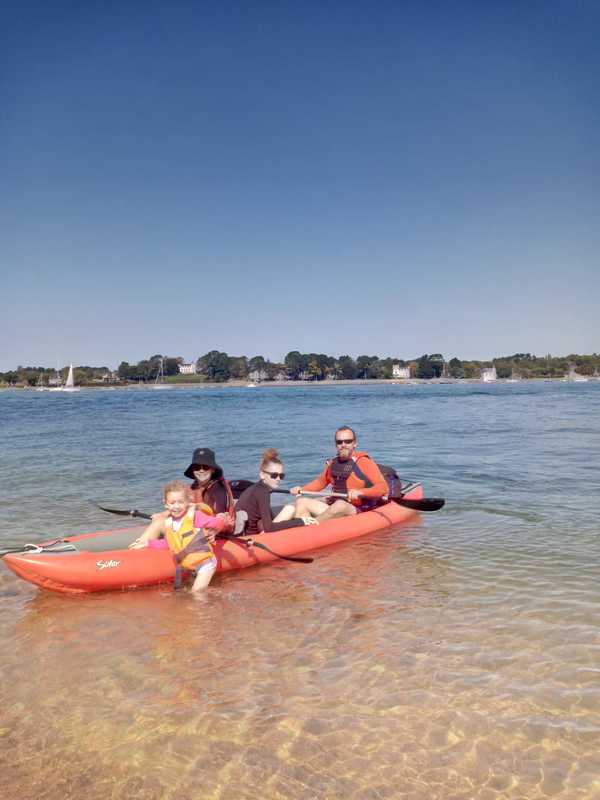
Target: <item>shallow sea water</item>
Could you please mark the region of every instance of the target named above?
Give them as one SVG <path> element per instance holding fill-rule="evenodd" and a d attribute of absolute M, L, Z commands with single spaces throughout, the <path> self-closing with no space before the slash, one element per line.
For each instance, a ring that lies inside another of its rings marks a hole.
<path fill-rule="evenodd" d="M 97 511 L 89 499 L 124 508 L 159 509 L 160 484 L 182 472 L 195 445 L 213 446 L 229 477 L 253 477 L 262 447 L 276 445 L 286 460 L 288 486 L 311 477 L 330 453 L 332 432 L 341 421 L 357 427 L 362 447 L 410 477 L 423 478 L 427 495 L 447 497 L 447 507 L 405 526 L 316 552 L 313 565 L 274 564 L 217 577 L 203 598 L 162 588 L 72 598 L 40 591 L 0 567 L 0 759 L 0 794 L 21 799 L 97 798 L 348 799 L 463 800 L 497 798 L 588 800 L 600 797 L 600 621 L 599 542 L 600 384 L 523 384 L 229 389 L 84 391 L 72 396 L 13 391 L 0 393 L 0 547 L 128 523 Z"/>

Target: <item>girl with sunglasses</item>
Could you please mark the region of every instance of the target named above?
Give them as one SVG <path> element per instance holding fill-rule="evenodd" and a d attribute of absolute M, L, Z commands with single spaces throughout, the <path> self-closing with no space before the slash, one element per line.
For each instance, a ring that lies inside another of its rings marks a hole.
<path fill-rule="evenodd" d="M 264 532 L 274 532 L 284 529 L 309 524 L 313 524 L 317 521 L 308 515 L 306 517 L 294 518 L 295 508 L 293 504 L 286 505 L 274 518 L 270 502 L 271 491 L 278 488 L 285 475 L 283 464 L 277 451 L 273 448 L 269 448 L 263 454 L 259 467 L 259 481 L 251 486 L 243 492 L 236 504 L 236 513 L 238 519 L 246 517 L 245 525 L 243 531 L 243 535 L 254 535 Z"/>

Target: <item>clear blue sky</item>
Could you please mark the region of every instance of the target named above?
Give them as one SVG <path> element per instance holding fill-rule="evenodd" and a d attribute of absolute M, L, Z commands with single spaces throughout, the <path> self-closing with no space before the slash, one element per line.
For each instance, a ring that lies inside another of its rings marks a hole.
<path fill-rule="evenodd" d="M 0 369 L 69 363 L 116 366 L 122 358 L 133 363 L 156 352 L 192 359 L 212 349 L 280 360 L 290 350 L 407 357 L 441 351 L 446 357 L 485 358 L 521 351 L 540 354 L 600 351 L 600 4 L 594 0 L 407 2 L 77 2 L 29 3 L 25 0 L 4 11 L 0 24 L 0 264 L 1 268 Z"/>

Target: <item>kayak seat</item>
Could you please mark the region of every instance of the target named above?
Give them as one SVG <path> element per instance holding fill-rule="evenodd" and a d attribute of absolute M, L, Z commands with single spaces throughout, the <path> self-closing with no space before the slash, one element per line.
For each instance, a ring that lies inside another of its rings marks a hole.
<path fill-rule="evenodd" d="M 139 537 L 140 533 L 139 529 L 125 529 L 121 531 L 116 531 L 110 534 L 92 537 L 69 543 L 75 546 L 78 552 L 102 552 L 114 550 L 125 550 Z"/>

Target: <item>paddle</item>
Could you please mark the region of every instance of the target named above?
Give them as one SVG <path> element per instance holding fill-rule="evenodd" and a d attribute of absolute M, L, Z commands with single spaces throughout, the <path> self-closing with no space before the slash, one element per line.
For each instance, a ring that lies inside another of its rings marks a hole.
<path fill-rule="evenodd" d="M 402 506 L 420 511 L 435 511 L 441 509 L 445 504 L 445 500 L 441 498 L 431 498 L 411 499 L 402 497 L 398 498 L 392 497 L 391 500 Z M 238 499 L 245 490 L 254 484 L 250 480 L 239 479 L 230 482 L 234 498 Z M 321 496 L 347 498 L 346 494 L 332 494 L 328 492 L 302 492 L 303 495 L 321 497 Z M 285 489 L 273 489 L 272 492 L 290 494 L 289 490 Z"/>
<path fill-rule="evenodd" d="M 234 499 L 238 499 L 245 490 L 255 484 L 253 482 L 248 480 L 240 479 L 229 481 L 232 492 Z"/>
<path fill-rule="evenodd" d="M 253 547 L 265 550 L 266 551 L 280 559 L 298 563 L 311 563 L 315 560 L 310 557 L 286 556 L 274 551 L 264 544 L 260 542 L 257 542 L 252 539 L 245 539 L 241 537 L 230 534 L 225 534 L 221 533 L 217 534 L 217 538 L 221 538 L 239 543 L 245 545 L 249 548 Z"/>
<path fill-rule="evenodd" d="M 18 548 L 12 548 L 4 549 L 0 550 L 0 558 L 2 558 L 6 555 L 13 554 L 21 554 L 25 553 L 36 554 L 42 552 L 42 548 L 37 545 L 33 544 L 26 544 Z"/>
<path fill-rule="evenodd" d="M 401 498 L 391 497 L 390 500 L 401 506 L 420 511 L 435 511 L 441 509 L 445 503 L 445 499 L 441 498 L 427 498 L 417 499 Z M 303 491 L 299 494 L 314 497 L 332 497 L 336 498 L 347 499 L 348 495 L 343 493 L 317 492 Z M 272 489 L 271 491 L 275 493 L 290 494 L 290 490 L 284 489 Z"/>
<path fill-rule="evenodd" d="M 56 553 L 57 552 L 72 552 L 76 549 L 74 545 L 61 539 L 57 539 L 41 544 L 28 543 L 18 548 L 12 548 L 0 550 L 0 557 L 11 554 L 23 554 L 36 555 L 48 552 Z"/>
<path fill-rule="evenodd" d="M 134 510 L 121 510 L 104 507 L 92 501 L 91 502 L 98 508 L 106 512 L 118 515 L 125 516 L 141 518 L 149 520 L 153 519 L 150 515 Z"/>
<path fill-rule="evenodd" d="M 312 563 L 315 559 L 308 557 L 300 557 L 286 556 L 278 553 L 261 543 L 252 540 L 248 540 L 229 534 L 222 533 L 217 535 L 217 538 L 222 538 L 227 540 L 236 541 L 248 547 L 254 547 L 265 550 L 280 559 L 299 563 Z M 104 507 L 96 503 L 93 503 L 100 509 L 106 512 L 122 516 L 136 517 L 151 520 L 152 516 L 135 510 L 121 510 Z"/>

